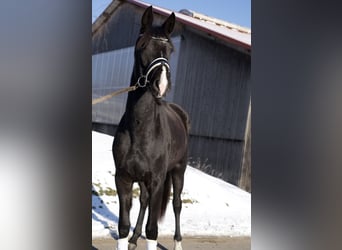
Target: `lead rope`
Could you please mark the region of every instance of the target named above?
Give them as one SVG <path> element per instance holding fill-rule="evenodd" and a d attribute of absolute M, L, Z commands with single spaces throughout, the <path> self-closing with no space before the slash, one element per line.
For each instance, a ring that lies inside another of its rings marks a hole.
<path fill-rule="evenodd" d="M 137 89 L 139 87 L 138 84 L 135 84 L 135 85 L 122 89 L 115 91 L 107 95 L 92 100 L 92 105 L 103 102 L 117 95 L 127 92 L 133 91 Z"/>

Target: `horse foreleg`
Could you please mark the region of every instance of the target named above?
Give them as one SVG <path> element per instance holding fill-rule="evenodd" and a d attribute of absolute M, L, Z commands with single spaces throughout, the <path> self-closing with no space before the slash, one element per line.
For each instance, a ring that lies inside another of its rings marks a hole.
<path fill-rule="evenodd" d="M 149 193 L 149 209 L 148 220 L 147 222 L 145 232 L 146 230 L 146 238 L 147 238 L 146 242 L 147 250 L 156 250 L 157 248 L 158 226 L 158 220 L 160 217 L 161 208 L 162 202 L 163 188 L 162 183 L 157 181 L 158 180 L 153 180 L 147 185 L 149 185 L 148 189 Z"/>
<path fill-rule="evenodd" d="M 173 192 L 173 207 L 175 218 L 175 224 L 174 245 L 174 250 L 182 250 L 182 248 L 181 244 L 182 238 L 180 228 L 180 215 L 182 207 L 181 193 L 182 193 L 184 182 L 184 174 L 185 168 L 183 169 L 177 169 L 173 170 L 172 174 Z"/>
<path fill-rule="evenodd" d="M 129 250 L 133 250 L 136 249 L 137 245 L 137 241 L 140 236 L 141 236 L 142 230 L 142 226 L 146 209 L 148 204 L 148 193 L 145 185 L 143 182 L 139 182 L 140 190 L 140 208 L 138 217 L 137 222 L 135 227 L 133 236 L 130 238 L 129 243 Z"/>
<path fill-rule="evenodd" d="M 119 239 L 117 242 L 117 250 L 127 250 L 128 248 L 128 236 L 130 228 L 130 221 L 129 214 L 132 204 L 132 189 L 133 183 L 131 182 L 126 182 L 121 179 L 117 176 L 115 176 L 115 179 L 117 191 L 119 198 Z"/>

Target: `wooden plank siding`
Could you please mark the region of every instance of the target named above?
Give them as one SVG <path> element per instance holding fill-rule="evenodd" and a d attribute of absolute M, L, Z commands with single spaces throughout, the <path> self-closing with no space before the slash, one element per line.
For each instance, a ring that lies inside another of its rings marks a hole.
<path fill-rule="evenodd" d="M 242 169 L 240 179 L 238 186 L 249 192 L 251 192 L 251 145 L 251 101 L 250 101 L 247 120 L 247 124 L 245 138 L 244 149 L 242 161 Z"/>
<path fill-rule="evenodd" d="M 189 156 L 189 163 L 193 166 L 202 170 L 203 171 L 216 177 L 218 177 L 235 185 L 239 186 L 239 184 L 241 173 L 241 165 L 242 151 L 244 143 L 243 141 L 237 141 L 218 138 L 198 136 L 190 135 Z"/>
<path fill-rule="evenodd" d="M 176 80 L 177 84 L 174 101 L 181 104 L 190 113 L 192 123 L 191 130 L 191 134 L 217 138 L 224 138 L 236 140 L 244 140 L 250 94 L 251 89 L 250 82 L 250 57 L 234 50 L 189 32 L 185 32 L 182 41 L 178 64 L 178 72 Z"/>
<path fill-rule="evenodd" d="M 189 114 L 191 121 L 191 135 L 189 151 L 189 155 L 192 161 L 197 161 L 202 164 L 209 173 L 236 185 L 241 183 L 245 142 L 246 128 L 251 91 L 250 76 L 250 56 L 239 52 L 221 44 L 212 41 L 189 31 L 185 31 L 182 37 L 181 50 L 178 63 L 177 86 L 175 93 L 174 101 L 182 105 Z"/>

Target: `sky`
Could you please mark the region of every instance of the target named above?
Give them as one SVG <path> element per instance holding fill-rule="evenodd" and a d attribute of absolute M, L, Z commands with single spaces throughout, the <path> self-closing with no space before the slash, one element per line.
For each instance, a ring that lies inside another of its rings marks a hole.
<path fill-rule="evenodd" d="M 212 1 L 204 0 L 143 0 L 143 2 L 148 3 L 174 11 L 178 11 L 182 9 L 187 9 L 230 22 L 244 27 L 251 28 L 251 0 L 210 0 Z M 101 14 L 101 13 L 112 0 L 92 0 L 92 21 L 94 22 L 97 16 Z"/>

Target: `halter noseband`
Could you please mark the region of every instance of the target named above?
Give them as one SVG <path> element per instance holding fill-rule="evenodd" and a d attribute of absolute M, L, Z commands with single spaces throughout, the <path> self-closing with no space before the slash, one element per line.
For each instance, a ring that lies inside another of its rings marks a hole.
<path fill-rule="evenodd" d="M 147 68 L 146 73 L 145 75 L 141 75 L 138 79 L 136 83 L 137 86 L 140 87 L 146 87 L 147 83 L 149 82 L 148 77 L 151 72 L 156 68 L 162 66 L 166 66 L 168 72 L 170 71 L 170 67 L 167 59 L 163 57 L 158 57 L 151 62 Z"/>

